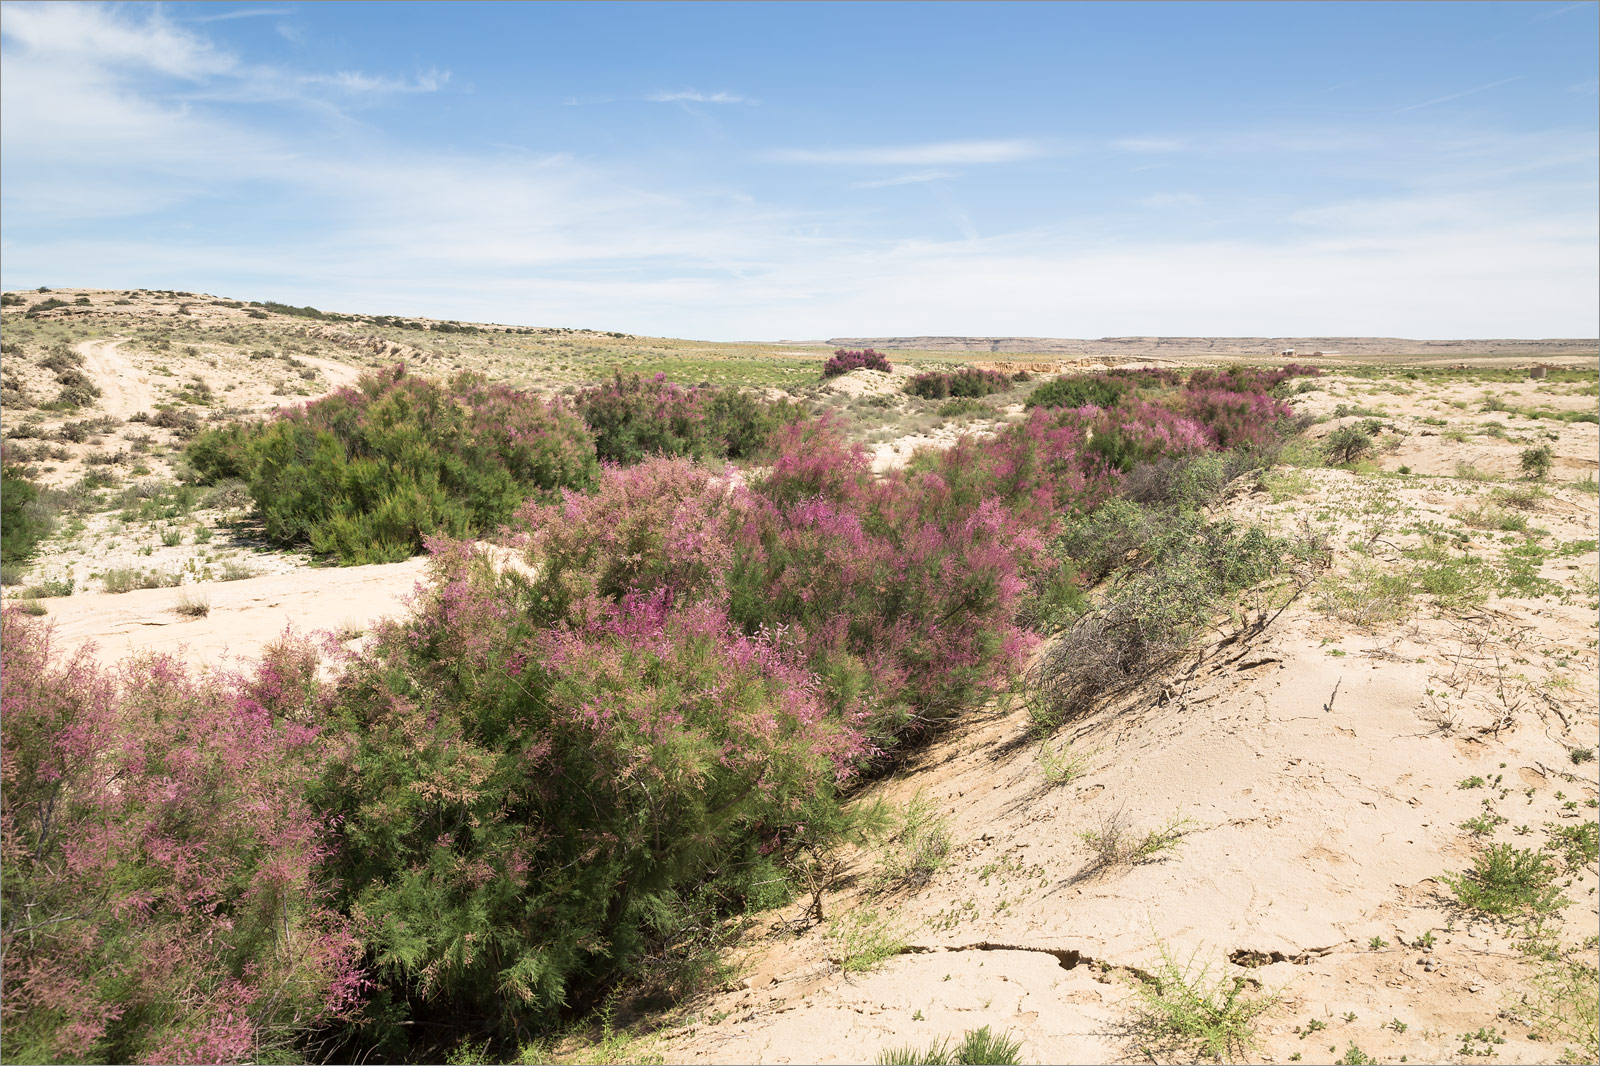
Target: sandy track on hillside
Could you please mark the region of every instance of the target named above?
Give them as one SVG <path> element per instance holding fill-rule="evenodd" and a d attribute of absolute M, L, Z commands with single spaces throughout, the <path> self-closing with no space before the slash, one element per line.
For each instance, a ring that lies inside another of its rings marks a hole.
<path fill-rule="evenodd" d="M 84 371 L 103 392 L 98 405 L 108 414 L 125 420 L 134 414 L 152 410 L 157 400 L 147 373 L 139 370 L 118 350 L 122 340 L 84 341 L 74 349 L 84 358 Z"/>

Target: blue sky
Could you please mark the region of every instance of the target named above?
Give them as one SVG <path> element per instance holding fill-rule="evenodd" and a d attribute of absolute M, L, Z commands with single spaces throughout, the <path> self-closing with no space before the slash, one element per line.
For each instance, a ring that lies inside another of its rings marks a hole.
<path fill-rule="evenodd" d="M 843 335 L 1391 335 L 1421 337 L 1595 336 L 1600 330 L 1600 4 L 1536 1 L 1505 4 L 447 4 L 0 5 L 0 284 L 178 288 L 332 308 L 717 339 L 819 338 Z"/>

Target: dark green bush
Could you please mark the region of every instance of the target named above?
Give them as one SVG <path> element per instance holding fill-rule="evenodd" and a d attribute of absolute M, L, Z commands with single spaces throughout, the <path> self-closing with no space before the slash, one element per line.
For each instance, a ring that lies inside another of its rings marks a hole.
<path fill-rule="evenodd" d="M 1050 408 L 1055 407 L 1076 408 L 1088 405 L 1104 408 L 1114 406 L 1123 395 L 1133 387 L 1128 379 L 1094 375 L 1071 375 L 1057 378 L 1038 387 L 1028 398 L 1025 406 Z"/>
<path fill-rule="evenodd" d="M 9 464 L 0 469 L 0 561 L 7 563 L 21 562 L 31 557 L 39 540 L 48 535 L 51 525 L 48 516 L 40 512 L 35 505 L 39 498 L 39 489 L 15 466 Z"/>
<path fill-rule="evenodd" d="M 529 496 L 589 486 L 597 470 L 592 442 L 578 419 L 565 407 L 463 374 L 445 385 L 407 374 L 402 366 L 366 375 L 357 384 L 262 425 L 211 431 L 197 438 L 188 452 L 195 474 L 205 483 L 239 477 L 248 482 L 269 538 L 282 544 L 307 545 L 316 553 L 345 564 L 398 561 L 418 552 L 429 534 L 471 537 L 494 531 Z"/>

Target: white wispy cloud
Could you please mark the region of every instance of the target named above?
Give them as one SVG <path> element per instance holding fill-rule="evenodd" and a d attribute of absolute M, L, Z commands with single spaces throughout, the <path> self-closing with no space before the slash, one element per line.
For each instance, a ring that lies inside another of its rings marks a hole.
<path fill-rule="evenodd" d="M 1123 151 L 1137 153 L 1173 153 L 1182 151 L 1185 147 L 1185 141 L 1173 138 L 1149 137 L 1121 138 L 1113 142 L 1113 147 Z"/>
<path fill-rule="evenodd" d="M 859 181 L 852 183 L 854 187 L 868 189 L 929 182 L 955 177 L 955 172 L 939 169 L 929 169 L 876 180 Z"/>
<path fill-rule="evenodd" d="M 691 89 L 676 91 L 661 91 L 649 94 L 644 98 L 648 101 L 662 103 L 683 102 L 725 104 L 753 104 L 757 102 L 740 94 L 723 91 L 709 93 Z"/>
<path fill-rule="evenodd" d="M 1441 96 L 1404 107 L 1394 113 L 1401 114 L 1470 96 L 1521 80 L 1521 75 L 1501 79 L 1461 91 Z"/>
<path fill-rule="evenodd" d="M 911 145 L 851 148 L 811 149 L 781 149 L 770 153 L 771 158 L 786 162 L 831 165 L 933 166 L 1005 163 L 1035 158 L 1048 154 L 1046 146 L 1034 139 L 949 141 Z"/>
<path fill-rule="evenodd" d="M 354 71 L 343 71 L 330 75 L 306 75 L 300 79 L 303 84 L 329 85 L 350 93 L 426 93 L 439 91 L 450 81 L 450 72 L 433 69 L 420 73 L 411 80 L 381 76 L 376 76 Z"/>
<path fill-rule="evenodd" d="M 284 16 L 293 13 L 293 8 L 247 8 L 212 14 L 186 16 L 184 21 L 196 23 L 208 23 L 258 17 Z"/>
<path fill-rule="evenodd" d="M 1154 209 L 1160 209 L 1199 206 L 1203 201 L 1199 196 L 1188 193 L 1160 193 L 1140 197 L 1137 201 L 1141 206 Z"/>

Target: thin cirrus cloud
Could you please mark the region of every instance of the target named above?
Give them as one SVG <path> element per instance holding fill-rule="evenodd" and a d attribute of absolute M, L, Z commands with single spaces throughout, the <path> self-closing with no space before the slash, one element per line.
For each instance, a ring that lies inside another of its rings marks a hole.
<path fill-rule="evenodd" d="M 1185 146 L 1183 141 L 1172 138 L 1148 137 L 1121 138 L 1113 142 L 1114 147 L 1123 151 L 1137 153 L 1172 153 L 1181 151 Z"/>
<path fill-rule="evenodd" d="M 667 103 L 754 104 L 758 102 L 740 94 L 725 91 L 707 92 L 691 89 L 675 91 L 660 91 L 649 94 L 644 98 L 650 102 Z"/>
<path fill-rule="evenodd" d="M 449 81 L 451 76 L 448 71 L 431 70 L 420 73 L 412 80 L 369 75 L 358 71 L 342 71 L 332 75 L 308 75 L 301 78 L 302 83 L 328 85 L 351 93 L 426 93 L 440 91 Z"/>
<path fill-rule="evenodd" d="M 1460 99 L 1497 88 L 1520 80 L 1520 75 L 1501 79 L 1465 90 L 1437 97 L 1399 109 L 1395 114 L 1402 114 L 1413 111 Z"/>
<path fill-rule="evenodd" d="M 866 189 L 881 188 L 937 181 L 957 176 L 954 172 L 941 169 L 932 169 L 908 173 L 882 179 L 854 182 L 854 187 Z"/>
<path fill-rule="evenodd" d="M 1006 163 L 1036 158 L 1049 154 L 1047 147 L 1038 141 L 1026 139 L 949 141 L 913 145 L 822 149 L 780 149 L 771 153 L 771 158 L 784 162 L 830 165 L 938 166 Z"/>

